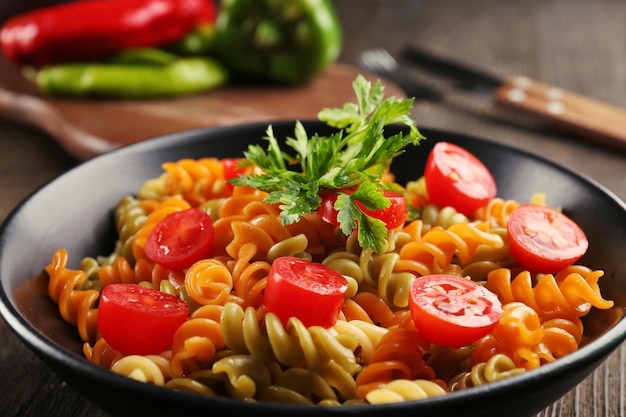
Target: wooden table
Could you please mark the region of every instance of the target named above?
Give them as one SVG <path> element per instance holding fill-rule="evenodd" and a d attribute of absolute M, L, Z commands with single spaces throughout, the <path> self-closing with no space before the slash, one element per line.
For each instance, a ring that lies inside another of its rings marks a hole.
<path fill-rule="evenodd" d="M 359 52 L 370 47 L 385 47 L 396 53 L 407 43 L 413 43 L 486 68 L 500 75 L 522 74 L 626 108 L 626 2 L 613 0 L 519 0 L 512 2 L 493 0 L 337 0 L 336 5 L 344 24 L 345 43 L 340 62 L 355 65 Z M 558 163 L 577 170 L 602 184 L 622 199 L 626 199 L 626 154 L 548 131 L 541 126 L 494 109 L 488 98 L 457 90 L 448 84 L 431 80 L 444 94 L 444 101 L 417 101 L 413 115 L 420 126 L 445 129 L 483 137 L 543 155 Z M 4 416 L 106 416 L 103 412 L 79 396 L 46 368 L 1 322 L 0 327 L 0 413 Z M 31 127 L 0 119 L 0 221 L 24 198 L 39 186 L 78 163 L 49 136 Z M 625 345 L 592 375 L 563 398 L 540 414 L 544 416 L 623 416 L 626 412 L 626 380 L 622 372 L 626 358 Z"/>

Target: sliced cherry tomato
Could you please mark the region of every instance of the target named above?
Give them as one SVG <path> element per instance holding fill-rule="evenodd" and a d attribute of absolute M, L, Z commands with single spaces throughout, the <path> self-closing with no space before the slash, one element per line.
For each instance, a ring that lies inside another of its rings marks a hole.
<path fill-rule="evenodd" d="M 172 343 L 172 339 L 175 332 L 188 318 L 189 310 L 188 305 L 180 298 L 160 291 L 134 284 L 110 284 L 103 289 L 99 300 L 97 321 L 99 330 L 105 340 L 116 350 L 126 355 L 135 354 L 139 355 L 158 354 L 168 349 Z"/>
<path fill-rule="evenodd" d="M 572 220 L 562 213 L 547 206 L 529 204 L 525 204 L 520 206 L 511 213 L 507 225 L 507 233 L 511 253 L 522 267 L 534 272 L 554 273 L 575 262 L 585 253 L 588 247 L 588 241 L 582 229 Z"/>
<path fill-rule="evenodd" d="M 334 192 L 325 192 L 320 195 L 321 199 L 321 203 L 317 211 L 319 215 L 325 222 L 334 226 L 339 226 L 340 224 L 338 220 L 338 211 L 334 208 L 338 195 L 338 194 Z"/>
<path fill-rule="evenodd" d="M 495 180 L 487 167 L 472 154 L 463 148 L 447 142 L 439 142 L 434 147 L 428 157 L 424 173 L 427 192 L 431 201 L 441 207 L 451 206 L 461 213 L 467 215 L 482 207 L 491 199 L 496 196 L 497 188 Z"/>
<path fill-rule="evenodd" d="M 195 262 L 209 255 L 212 249 L 214 241 L 214 231 L 212 219 L 204 210 L 193 208 L 170 214 L 154 226 L 147 238 L 145 248 L 146 256 L 155 263 L 170 269 L 178 270 L 188 268 Z"/>
<path fill-rule="evenodd" d="M 237 177 L 245 172 L 245 168 L 240 168 L 239 164 L 244 158 L 225 158 L 221 160 L 224 173 L 224 177 L 226 181 Z M 227 185 L 231 190 L 234 186 L 228 182 Z"/>
<path fill-rule="evenodd" d="M 347 290 L 347 281 L 342 275 L 322 264 L 295 257 L 285 256 L 274 260 L 270 269 L 264 295 L 265 304 L 267 311 L 276 314 L 285 326 L 290 317 L 297 317 L 306 327 L 315 326 L 332 327 L 336 322 L 344 300 L 344 296 Z"/>
<path fill-rule="evenodd" d="M 382 194 L 391 202 L 390 206 L 384 209 L 376 210 L 372 210 L 366 209 L 358 200 L 356 203 L 366 215 L 380 220 L 384 222 L 388 231 L 404 224 L 408 216 L 405 198 L 403 194 L 385 189 Z M 334 206 L 338 196 L 336 192 L 326 192 L 321 195 L 322 202 L 318 210 L 319 214 L 326 222 L 336 226 L 340 226 L 337 217 L 338 213 Z M 344 190 L 348 194 L 354 192 L 350 190 Z"/>
<path fill-rule="evenodd" d="M 417 278 L 412 284 L 410 290 L 410 310 L 417 330 L 429 341 L 438 345 L 456 348 L 472 343 L 491 332 L 498 322 L 502 311 L 502 304 L 496 295 L 483 286 L 471 280 L 452 275 L 430 275 Z"/>

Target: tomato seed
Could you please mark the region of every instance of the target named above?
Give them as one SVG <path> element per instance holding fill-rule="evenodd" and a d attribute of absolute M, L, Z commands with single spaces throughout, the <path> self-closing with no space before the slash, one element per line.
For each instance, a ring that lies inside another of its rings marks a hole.
<path fill-rule="evenodd" d="M 461 181 L 461 177 L 460 176 L 457 172 L 453 171 L 448 176 L 449 179 L 454 182 L 458 182 Z"/>

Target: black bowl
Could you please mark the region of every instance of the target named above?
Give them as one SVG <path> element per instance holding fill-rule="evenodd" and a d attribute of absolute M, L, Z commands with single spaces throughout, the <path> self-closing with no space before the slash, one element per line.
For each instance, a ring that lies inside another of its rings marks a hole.
<path fill-rule="evenodd" d="M 300 416 L 344 415 L 364 417 L 386 414 L 395 416 L 438 415 L 461 413 L 466 416 L 502 416 L 531 415 L 550 405 L 582 381 L 626 339 L 626 321 L 622 318 L 626 303 L 626 271 L 623 257 L 626 252 L 626 207 L 619 199 L 594 181 L 537 156 L 484 140 L 455 133 L 422 129 L 428 139 L 417 147 L 412 147 L 394 162 L 392 169 L 401 183 L 421 176 L 427 153 L 436 142 L 444 140 L 459 144 L 472 152 L 490 168 L 497 180 L 500 197 L 527 201 L 535 191 L 546 192 L 549 204 L 561 206 L 586 232 L 590 242 L 590 249 L 581 262 L 593 268 L 606 270 L 601 285 L 604 296 L 615 301 L 615 307 L 608 311 L 596 311 L 585 318 L 586 330 L 593 340 L 572 354 L 536 369 L 508 379 L 435 398 L 394 405 L 326 407 L 250 403 L 226 398 L 207 398 L 134 381 L 88 363 L 83 357 L 77 331 L 61 320 L 56 306 L 47 297 L 42 270 L 58 247 L 66 247 L 76 265 L 82 257 L 111 252 L 115 238 L 111 211 L 122 196 L 134 193 L 145 180 L 158 176 L 163 162 L 185 158 L 240 156 L 250 143 L 259 143 L 264 135 L 267 123 L 184 132 L 126 147 L 89 161 L 61 176 L 31 195 L 11 213 L 0 230 L 0 311 L 8 324 L 23 342 L 51 368 L 87 398 L 112 415 L 142 415 L 161 416 L 207 414 L 223 416 L 247 415 Z M 277 122 L 272 125 L 278 138 L 293 134 L 294 122 Z M 329 128 L 318 122 L 306 122 L 308 132 L 328 133 Z"/>

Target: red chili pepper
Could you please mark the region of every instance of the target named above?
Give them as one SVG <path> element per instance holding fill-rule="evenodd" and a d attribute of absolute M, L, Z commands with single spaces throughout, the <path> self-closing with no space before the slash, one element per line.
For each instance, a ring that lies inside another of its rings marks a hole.
<path fill-rule="evenodd" d="M 85 0 L 39 9 L 16 16 L 5 23 L 0 31 L 0 43 L 4 54 L 8 60 L 19 65 L 31 65 L 37 67 L 55 63 L 98 59 L 131 48 L 160 46 L 178 40 L 200 24 L 214 21 L 216 16 L 216 8 L 212 0 Z"/>

